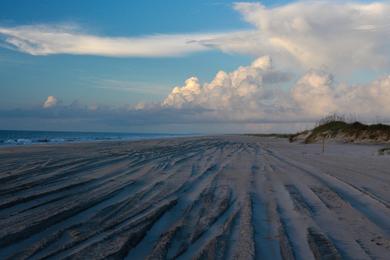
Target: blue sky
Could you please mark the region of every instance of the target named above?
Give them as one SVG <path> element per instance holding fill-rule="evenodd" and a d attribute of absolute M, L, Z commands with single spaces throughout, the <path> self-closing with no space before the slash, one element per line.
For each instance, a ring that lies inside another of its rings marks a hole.
<path fill-rule="evenodd" d="M 238 131 L 233 125 L 247 123 L 247 129 L 257 131 L 271 128 L 260 124 L 276 121 L 281 124 L 307 122 L 327 113 L 344 111 L 348 102 L 356 103 L 364 86 L 369 87 L 386 78 L 389 70 L 388 29 L 390 22 L 385 14 L 390 10 L 387 1 L 379 1 L 373 4 L 369 1 L 350 2 L 336 1 L 247 1 L 237 5 L 235 1 L 183 0 L 104 1 L 48 0 L 42 1 L 2 0 L 0 4 L 0 114 L 0 128 L 37 129 L 57 129 L 53 120 L 64 125 L 85 112 L 86 120 L 77 118 L 77 124 L 69 124 L 69 131 L 96 128 L 115 130 L 105 117 L 115 112 L 116 120 L 126 119 L 118 130 L 146 129 L 150 123 L 150 129 L 172 131 L 192 128 L 217 129 L 221 127 L 210 125 L 213 120 L 201 110 L 229 111 L 230 115 L 238 111 L 246 115 L 245 119 L 222 115 L 223 122 L 229 125 L 227 132 Z M 325 100 L 321 99 L 317 114 L 307 113 L 306 100 L 316 100 L 312 95 L 301 101 L 296 93 L 305 77 L 314 71 L 321 85 L 321 90 L 312 79 L 308 84 L 314 85 L 303 89 L 305 93 L 331 95 Z M 195 109 L 190 114 L 196 119 L 190 122 L 155 122 L 166 109 L 176 109 L 172 117 L 184 109 Z M 208 92 L 207 83 L 214 82 L 217 71 L 225 71 L 233 84 L 220 86 L 226 89 L 219 93 Z M 137 106 L 137 119 L 145 117 L 136 128 L 123 107 Z M 50 95 L 55 99 L 52 111 L 43 105 Z M 257 57 L 270 57 L 262 60 L 266 65 L 250 65 Z M 91 124 L 90 112 L 86 107 L 93 107 L 97 112 L 92 116 L 95 124 Z M 236 86 L 234 79 L 239 74 L 246 79 Z M 363 118 L 379 117 L 375 110 Z M 352 94 L 345 93 L 344 85 L 349 85 Z M 174 86 L 183 87 L 175 93 L 170 93 Z M 264 78 L 271 78 L 269 86 L 265 84 Z M 246 86 L 254 83 L 256 91 Z M 192 77 L 196 77 L 196 81 L 184 82 Z M 141 45 L 130 46 L 139 40 Z M 37 126 L 35 119 L 44 123 Z M 347 100 L 339 97 L 354 96 Z M 252 108 L 245 106 L 253 101 Z M 136 105 L 142 102 L 142 110 Z M 264 115 L 265 111 L 271 111 L 268 116 Z M 280 111 L 290 111 L 282 115 Z M 192 125 L 183 128 L 182 124 Z M 219 99 L 211 99 L 217 95 Z M 258 73 L 255 79 L 253 73 Z"/>
<path fill-rule="evenodd" d="M 251 58 L 234 55 L 224 55 L 217 51 L 197 54 L 176 58 L 112 58 L 106 57 L 65 55 L 45 56 L 33 56 L 16 52 L 8 49 L 0 48 L 0 83 L 2 92 L 1 107 L 18 107 L 22 105 L 31 105 L 41 102 L 46 98 L 48 94 L 58 96 L 66 102 L 70 102 L 76 98 L 88 103 L 121 104 L 143 100 L 147 101 L 151 100 L 155 101 L 161 99 L 173 86 L 181 84 L 183 80 L 194 74 L 206 79 L 211 79 L 218 69 L 232 69 L 243 63 L 248 62 Z M 0 24 L 9 26 L 35 24 L 77 23 L 90 32 L 112 36 L 134 36 L 160 33 L 207 32 L 241 29 L 250 27 L 231 7 L 232 1 L 208 1 L 204 0 L 166 1 L 153 0 L 139 1 L 113 1 L 109 3 L 105 1 L 33 1 L 6 0 L 0 2 Z M 148 88 L 158 86 L 158 90 L 154 93 L 138 91 L 134 92 L 96 88 L 93 85 L 101 80 L 118 80 L 126 82 L 131 85 L 141 85 L 140 88 Z"/>

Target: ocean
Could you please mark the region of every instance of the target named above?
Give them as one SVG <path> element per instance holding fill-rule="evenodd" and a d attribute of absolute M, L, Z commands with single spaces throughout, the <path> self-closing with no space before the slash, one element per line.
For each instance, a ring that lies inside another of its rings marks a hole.
<path fill-rule="evenodd" d="M 188 136 L 190 135 L 171 134 L 149 133 L 146 134 L 142 133 L 123 133 L 101 132 L 73 132 L 63 131 L 65 132 L 57 131 L 29 131 L 7 130 L 0 130 L 0 146 L 21 145 L 26 145 L 42 143 L 60 143 L 83 142 L 97 141 L 120 140 L 141 140 L 145 139 L 168 138 L 176 137 L 181 136 Z"/>

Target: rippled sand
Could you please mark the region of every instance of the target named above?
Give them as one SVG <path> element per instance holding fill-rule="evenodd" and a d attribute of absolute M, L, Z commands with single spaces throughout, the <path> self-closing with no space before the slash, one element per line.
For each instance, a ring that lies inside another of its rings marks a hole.
<path fill-rule="evenodd" d="M 377 156 L 378 146 L 328 144 L 324 155 L 320 145 L 289 144 L 286 140 L 243 136 L 220 136 L 129 142 L 115 142 L 30 146 L 0 149 L 0 259 L 78 258 L 82 259 L 121 258 L 134 259 L 337 259 L 388 259 L 390 252 L 390 156 Z"/>

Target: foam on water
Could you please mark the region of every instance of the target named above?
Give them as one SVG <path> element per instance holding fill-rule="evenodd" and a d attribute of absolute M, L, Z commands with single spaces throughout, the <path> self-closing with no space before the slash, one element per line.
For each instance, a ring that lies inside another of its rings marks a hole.
<path fill-rule="evenodd" d="M 173 134 L 147 133 L 148 134 L 136 133 L 121 133 L 99 132 L 74 132 L 40 131 L 26 131 L 4 130 L 0 130 L 0 146 L 26 145 L 42 143 L 54 143 L 52 144 L 75 142 L 101 141 L 112 140 L 139 140 L 148 139 L 165 138 L 181 136 L 183 135 Z"/>

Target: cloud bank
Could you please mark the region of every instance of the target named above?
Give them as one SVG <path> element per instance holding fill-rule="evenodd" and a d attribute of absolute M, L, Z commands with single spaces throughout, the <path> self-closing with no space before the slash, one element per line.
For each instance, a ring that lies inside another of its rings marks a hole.
<path fill-rule="evenodd" d="M 221 127 L 212 132 L 227 132 L 233 128 L 237 132 L 245 132 L 258 130 L 254 125 L 267 125 L 266 131 L 271 131 L 275 129 L 287 131 L 302 130 L 302 124 L 313 123 L 322 117 L 332 113 L 337 113 L 356 116 L 359 120 L 370 122 L 378 120 L 390 123 L 390 75 L 365 84 L 353 85 L 337 82 L 332 74 L 319 70 L 310 70 L 305 73 L 297 80 L 293 80 L 290 74 L 274 66 L 270 56 L 264 56 L 254 60 L 249 66 L 242 66 L 231 72 L 219 71 L 212 81 L 203 83 L 196 77 L 189 77 L 182 86 L 174 87 L 170 93 L 159 103 L 141 103 L 133 105 L 117 107 L 101 106 L 88 106 L 76 101 L 68 105 L 57 102 L 57 98 L 49 96 L 42 106 L 29 109 L 21 109 L 0 111 L 0 118 L 11 119 L 30 119 L 57 122 L 77 122 L 76 125 L 85 124 L 123 128 L 130 127 L 152 127 L 166 125 L 187 125 L 193 130 L 193 125 L 204 125 L 204 131 L 208 131 L 212 125 L 229 125 L 229 130 Z M 290 88 L 283 87 L 286 83 L 293 84 Z M 289 127 L 295 124 L 294 128 Z"/>

